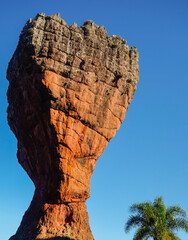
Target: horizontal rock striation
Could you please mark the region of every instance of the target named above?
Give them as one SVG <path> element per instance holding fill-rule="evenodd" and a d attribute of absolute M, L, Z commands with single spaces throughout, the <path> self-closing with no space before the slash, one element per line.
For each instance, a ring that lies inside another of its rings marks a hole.
<path fill-rule="evenodd" d="M 129 48 L 125 40 L 117 36 L 109 37 L 103 27 L 99 27 L 91 21 L 87 21 L 79 28 L 75 23 L 69 27 L 59 15 L 46 16 L 39 13 L 34 19 L 27 22 L 21 34 L 17 48 L 8 66 L 7 77 L 9 81 L 8 96 L 8 122 L 18 141 L 18 160 L 34 183 L 36 189 L 31 205 L 25 214 L 18 231 L 10 240 L 57 239 L 67 239 L 90 240 L 94 239 L 90 230 L 85 202 L 89 197 L 90 181 L 96 162 L 119 128 L 125 116 L 126 112 L 135 92 L 139 77 L 138 54 L 136 47 Z"/>

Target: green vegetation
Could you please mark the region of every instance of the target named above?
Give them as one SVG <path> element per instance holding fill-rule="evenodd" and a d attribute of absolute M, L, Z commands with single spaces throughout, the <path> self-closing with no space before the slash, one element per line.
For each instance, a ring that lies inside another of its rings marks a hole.
<path fill-rule="evenodd" d="M 155 240 L 180 240 L 174 232 L 180 230 L 184 230 L 188 233 L 188 222 L 186 219 L 186 212 L 181 208 L 177 206 L 173 206 L 166 208 L 162 198 L 157 196 L 153 203 L 147 202 L 137 204 L 133 204 L 130 208 L 130 211 L 135 215 L 131 215 L 128 220 L 125 227 L 125 231 L 127 232 L 133 227 L 138 227 L 138 228 L 132 240 L 148 240 L 153 238 Z"/>

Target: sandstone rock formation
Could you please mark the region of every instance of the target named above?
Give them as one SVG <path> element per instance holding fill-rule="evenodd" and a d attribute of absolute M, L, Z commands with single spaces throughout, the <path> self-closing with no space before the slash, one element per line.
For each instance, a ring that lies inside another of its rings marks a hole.
<path fill-rule="evenodd" d="M 21 34 L 17 48 L 8 66 L 7 77 L 9 81 L 8 96 L 8 122 L 18 141 L 18 160 L 34 183 L 36 189 L 30 206 L 23 218 L 19 228 L 11 240 L 58 239 L 90 240 L 94 239 L 90 230 L 85 202 L 89 198 L 90 186 L 90 180 L 97 160 L 119 128 L 125 116 L 126 112 L 135 92 L 139 74 L 138 59 L 138 54 L 135 47 L 129 48 L 125 40 L 117 36 L 108 37 L 105 28 L 95 25 L 91 20 L 87 21 L 79 28 L 75 23 L 69 27 L 59 15 L 47 16 L 39 13 L 34 19 L 27 22 Z"/>

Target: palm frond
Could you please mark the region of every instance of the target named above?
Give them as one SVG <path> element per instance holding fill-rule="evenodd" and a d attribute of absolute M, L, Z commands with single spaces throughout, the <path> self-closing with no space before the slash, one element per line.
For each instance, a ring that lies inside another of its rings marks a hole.
<path fill-rule="evenodd" d="M 163 200 L 162 197 L 159 197 L 155 198 L 153 205 L 155 207 L 157 207 L 163 205 L 164 206 L 165 205 Z"/>
<path fill-rule="evenodd" d="M 125 232 L 127 232 L 133 227 L 140 226 L 142 224 L 143 220 L 144 219 L 140 216 L 138 215 L 132 216 L 134 215 L 131 215 L 128 220 L 125 226 Z"/>
<path fill-rule="evenodd" d="M 158 214 L 158 217 L 162 218 L 163 216 L 163 219 L 166 215 L 166 207 L 162 198 L 163 197 L 158 197 L 154 200 L 153 207 L 155 210 L 157 216 Z"/>
<path fill-rule="evenodd" d="M 166 238 L 166 240 L 181 240 L 176 234 L 172 232 L 168 232 Z"/>
<path fill-rule="evenodd" d="M 184 231 L 188 232 L 188 221 L 184 218 L 171 218 L 169 222 L 168 223 L 168 228 L 171 230 L 177 230 L 175 231 L 182 230 L 186 230 Z"/>
<path fill-rule="evenodd" d="M 150 228 L 146 226 L 142 226 L 144 227 L 139 228 L 136 232 L 133 238 L 133 240 L 145 240 L 152 236 L 150 230 Z"/>
<path fill-rule="evenodd" d="M 143 213 L 143 210 L 149 206 L 152 206 L 152 203 L 150 202 L 143 202 L 145 203 L 133 204 L 130 208 L 130 212 L 134 212 Z"/>
<path fill-rule="evenodd" d="M 172 206 L 168 208 L 167 209 L 167 217 L 168 215 L 179 216 L 186 217 L 186 213 L 181 207 L 177 206 Z"/>

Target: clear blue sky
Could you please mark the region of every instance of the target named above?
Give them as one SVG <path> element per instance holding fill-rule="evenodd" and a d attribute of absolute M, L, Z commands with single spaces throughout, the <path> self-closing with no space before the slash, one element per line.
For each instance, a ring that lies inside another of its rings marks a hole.
<path fill-rule="evenodd" d="M 68 1 L 58 0 L 36 0 L 28 1 L 24 0 L 14 1 L 1 1 L 0 16 L 0 121 L 0 240 L 7 240 L 17 229 L 24 213 L 27 209 L 31 201 L 34 189 L 32 182 L 17 162 L 16 154 L 17 142 L 7 123 L 6 114 L 7 103 L 6 94 L 8 83 L 6 76 L 7 65 L 17 45 L 20 32 L 28 19 L 34 17 L 38 12 L 43 12 L 49 15 L 59 12 L 62 18 L 69 24 L 76 22 L 81 26 L 85 20 L 91 19 L 98 25 L 104 25 L 109 35 L 119 35 L 127 40 L 129 46 L 137 46 L 140 56 L 140 79 L 137 91 L 128 111 L 127 115 L 119 131 L 110 143 L 98 162 L 91 181 L 91 196 L 87 203 L 91 228 L 96 240 L 131 240 L 133 235 L 134 231 L 129 234 L 124 234 L 124 225 L 129 215 L 128 208 L 132 203 L 148 200 L 152 200 L 159 195 L 163 197 L 167 205 L 178 204 L 188 212 L 188 192 L 187 188 L 188 180 L 188 13 L 188 0 L 182 0 L 104 0 L 72 0 Z M 180 232 L 179 236 L 184 240 L 188 239 L 188 234 Z"/>

